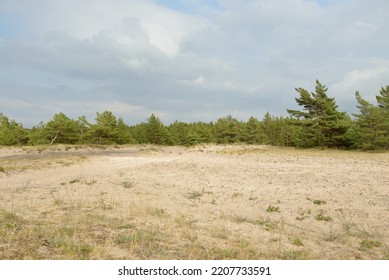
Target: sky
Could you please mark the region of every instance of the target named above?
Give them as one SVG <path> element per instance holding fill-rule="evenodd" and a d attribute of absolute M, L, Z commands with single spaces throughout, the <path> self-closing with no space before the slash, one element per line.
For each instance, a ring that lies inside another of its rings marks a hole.
<path fill-rule="evenodd" d="M 109 110 L 129 124 L 144 122 L 154 112 L 166 125 L 176 120 L 188 122 L 203 121 L 209 122 L 228 115 L 246 121 L 251 115 L 261 120 L 267 111 L 274 116 L 287 116 L 286 108 L 297 109 L 295 88 L 302 87 L 313 92 L 316 79 L 328 87 L 328 95 L 335 98 L 340 110 L 350 113 L 356 113 L 355 93 L 357 89 L 365 99 L 374 102 L 380 88 L 389 84 L 389 0 L 138 0 L 0 0 L 0 112 L 28 127 L 51 120 L 55 113 L 62 112 L 73 119 L 83 115 L 93 122 L 97 112 Z"/>

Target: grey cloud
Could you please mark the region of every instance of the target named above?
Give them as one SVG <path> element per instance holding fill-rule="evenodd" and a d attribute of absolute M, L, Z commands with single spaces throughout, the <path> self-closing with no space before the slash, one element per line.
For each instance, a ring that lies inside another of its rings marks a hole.
<path fill-rule="evenodd" d="M 145 120 L 149 114 L 157 112 L 166 123 L 178 119 L 188 121 L 211 121 L 229 113 L 245 120 L 250 114 L 261 118 L 265 112 L 285 116 L 285 108 L 294 106 L 295 88 L 302 86 L 312 91 L 317 78 L 327 85 L 344 110 L 352 111 L 355 107 L 354 94 L 356 88 L 372 96 L 387 82 L 389 62 L 387 31 L 389 1 L 372 2 L 360 0 L 351 2 L 346 0 L 320 2 L 300 0 L 219 1 L 219 5 L 196 9 L 189 15 L 159 7 L 151 1 L 57 1 L 39 0 L 32 5 L 30 1 L 0 2 L 0 9 L 17 18 L 24 18 L 22 23 L 25 34 L 19 34 L 19 38 L 4 36 L 0 40 L 0 110 L 23 122 L 48 119 L 58 110 L 73 116 L 85 115 L 92 120 L 96 111 L 108 109 L 132 122 Z M 25 111 L 29 108 L 29 116 Z"/>

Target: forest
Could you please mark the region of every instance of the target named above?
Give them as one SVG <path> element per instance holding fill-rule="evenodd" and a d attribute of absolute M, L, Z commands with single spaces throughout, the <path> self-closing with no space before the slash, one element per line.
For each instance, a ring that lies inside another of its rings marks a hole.
<path fill-rule="evenodd" d="M 73 120 L 61 112 L 54 115 L 51 120 L 46 123 L 42 122 L 30 128 L 25 128 L 22 124 L 10 119 L 0 112 L 0 146 L 44 145 L 51 144 L 109 145 L 134 144 L 178 145 L 189 146 L 205 143 L 228 144 L 236 143 L 259 144 L 304 148 L 321 147 L 343 149 L 382 150 L 389 149 L 389 85 L 382 87 L 376 97 L 376 104 L 372 104 L 364 99 L 359 92 L 355 93 L 358 113 L 349 115 L 345 112 L 339 111 L 335 99 L 328 96 L 328 88 L 317 80 L 314 92 L 310 92 L 302 88 L 295 88 L 298 95 L 295 99 L 300 110 L 287 109 L 289 117 L 276 117 L 267 112 L 261 121 L 252 116 L 245 122 L 230 116 L 221 117 L 214 122 L 195 122 L 189 123 L 178 121 L 166 125 L 153 113 L 146 121 L 136 125 L 128 126 L 123 118 L 117 118 L 111 111 L 98 112 L 93 123 L 88 121 L 84 115 Z"/>

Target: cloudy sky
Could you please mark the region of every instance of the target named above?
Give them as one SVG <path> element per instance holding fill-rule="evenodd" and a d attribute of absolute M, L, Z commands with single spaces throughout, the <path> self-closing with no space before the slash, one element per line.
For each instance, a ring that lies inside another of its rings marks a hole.
<path fill-rule="evenodd" d="M 366 99 L 373 101 L 382 86 L 389 84 L 389 0 L 145 0 L 0 0 L 0 112 L 28 126 L 50 120 L 55 113 L 62 112 L 73 118 L 84 115 L 92 121 L 97 113 L 108 109 L 131 125 L 143 121 L 154 112 L 167 124 L 175 120 L 188 121 L 213 121 L 230 114 L 243 121 L 252 115 L 260 119 L 268 111 L 273 115 L 286 115 L 286 108 L 295 108 L 296 87 L 303 87 L 312 91 L 317 78 L 329 88 L 329 95 L 335 97 L 341 111 L 355 112 L 355 91 L 359 90 Z"/>

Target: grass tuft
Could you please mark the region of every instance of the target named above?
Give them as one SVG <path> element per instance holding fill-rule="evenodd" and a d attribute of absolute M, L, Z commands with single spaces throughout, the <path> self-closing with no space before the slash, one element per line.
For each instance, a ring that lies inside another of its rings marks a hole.
<path fill-rule="evenodd" d="M 269 205 L 267 209 L 265 210 L 270 213 L 276 212 L 277 213 L 281 212 L 280 211 L 280 208 L 275 206 Z"/>
<path fill-rule="evenodd" d="M 313 200 L 313 204 L 318 205 L 322 205 L 326 204 L 326 201 L 322 200 Z"/>
<path fill-rule="evenodd" d="M 370 250 L 376 248 L 378 248 L 382 246 L 382 242 L 375 240 L 370 240 L 364 239 L 366 240 L 362 240 L 360 244 L 360 248 L 358 248 L 362 251 Z"/>
<path fill-rule="evenodd" d="M 303 242 L 297 237 L 293 237 L 295 238 L 290 238 L 291 243 L 296 246 L 304 246 Z"/>
<path fill-rule="evenodd" d="M 187 196 L 188 199 L 198 199 L 203 196 L 204 192 L 203 194 L 203 191 L 193 191 L 187 194 Z"/>
<path fill-rule="evenodd" d="M 133 188 L 134 186 L 134 184 L 130 181 L 124 181 L 120 184 L 126 189 Z"/>
<path fill-rule="evenodd" d="M 333 220 L 333 218 L 329 216 L 325 216 L 323 212 L 324 211 L 320 211 L 314 218 L 315 218 L 315 220 L 319 221 L 332 222 Z"/>

